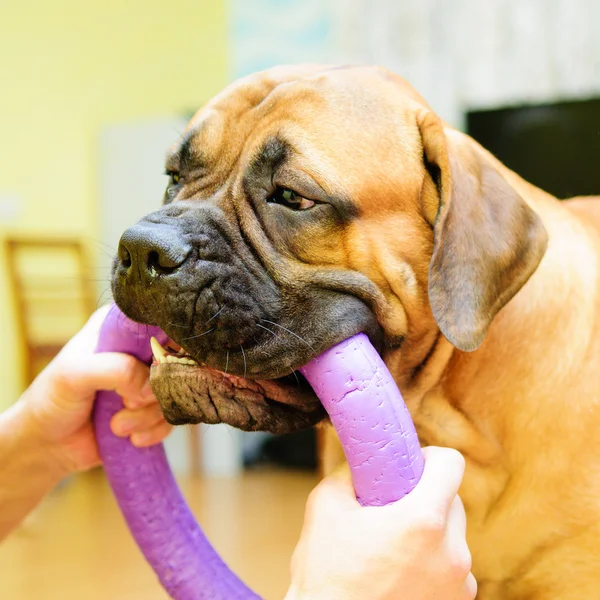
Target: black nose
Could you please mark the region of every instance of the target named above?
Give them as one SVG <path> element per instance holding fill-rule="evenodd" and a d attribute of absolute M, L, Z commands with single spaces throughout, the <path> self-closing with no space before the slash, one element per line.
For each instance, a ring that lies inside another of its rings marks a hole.
<path fill-rule="evenodd" d="M 153 223 L 138 224 L 125 231 L 120 240 L 118 251 L 118 259 L 120 268 L 144 279 L 151 279 L 175 272 L 186 261 L 191 251 L 191 246 L 181 239 L 180 234 L 174 228 Z"/>

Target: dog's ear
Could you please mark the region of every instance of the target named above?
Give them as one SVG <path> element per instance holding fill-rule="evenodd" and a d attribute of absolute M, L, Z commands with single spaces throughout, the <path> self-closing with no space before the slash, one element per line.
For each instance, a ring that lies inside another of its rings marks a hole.
<path fill-rule="evenodd" d="M 539 265 L 547 247 L 547 233 L 538 215 L 531 209 L 502 175 L 482 149 L 457 132 L 446 133 L 439 118 L 430 111 L 424 110 L 416 114 L 423 143 L 423 154 L 429 186 L 424 185 L 423 208 L 434 229 L 434 247 L 429 269 L 429 300 L 433 315 L 444 336 L 457 348 L 464 351 L 473 351 L 481 344 L 495 315 L 524 285 Z"/>

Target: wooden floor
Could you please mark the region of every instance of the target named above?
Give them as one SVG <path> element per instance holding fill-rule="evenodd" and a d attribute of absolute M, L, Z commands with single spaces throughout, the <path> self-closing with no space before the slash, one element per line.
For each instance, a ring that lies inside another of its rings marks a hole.
<path fill-rule="evenodd" d="M 167 598 L 128 533 L 101 471 L 74 478 L 52 494 L 25 524 L 0 545 L 0 600 L 162 600 Z M 282 600 L 288 583 L 288 563 L 300 529 L 306 497 L 316 482 L 316 475 L 269 471 L 248 473 L 237 479 L 181 480 L 181 487 L 204 531 L 229 565 L 266 600 Z"/>

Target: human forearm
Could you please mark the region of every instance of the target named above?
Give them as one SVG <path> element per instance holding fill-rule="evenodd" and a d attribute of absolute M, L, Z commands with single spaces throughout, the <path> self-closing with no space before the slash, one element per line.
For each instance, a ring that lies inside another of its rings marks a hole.
<path fill-rule="evenodd" d="M 97 390 L 115 390 L 123 399 L 125 407 L 114 415 L 110 425 L 114 434 L 123 437 L 129 437 L 134 445 L 144 447 L 159 443 L 169 432 L 172 426 L 167 424 L 148 383 L 149 367 L 129 355 L 115 353 L 95 353 L 99 330 L 107 311 L 107 307 L 96 312 L 81 331 L 75 336 L 37 378 L 13 407 L 0 415 L 0 540 L 19 523 L 60 480 L 68 474 L 87 470 L 101 463 L 91 416 Z"/>
<path fill-rule="evenodd" d="M 27 412 L 27 405 L 22 400 L 0 415 L 0 540 L 4 538 L 41 500 L 66 474 L 50 447 L 38 439 Z"/>

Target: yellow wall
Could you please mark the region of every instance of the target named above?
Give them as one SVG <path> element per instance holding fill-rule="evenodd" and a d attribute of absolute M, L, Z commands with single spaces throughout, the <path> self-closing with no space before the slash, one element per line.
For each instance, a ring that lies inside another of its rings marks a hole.
<path fill-rule="evenodd" d="M 9 191 L 22 199 L 22 210 L 15 221 L 0 224 L 0 245 L 8 233 L 70 234 L 92 239 L 96 237 L 97 191 L 95 154 L 99 130 L 105 123 L 178 113 L 195 108 L 224 86 L 227 76 L 225 0 L 104 0 L 100 2 L 83 2 L 79 0 L 18 0 L 4 4 L 0 21 L 0 197 Z M 0 253 L 0 372 L 2 379 L 0 390 L 0 408 L 15 400 L 20 390 L 17 340 L 4 267 L 4 255 Z"/>

